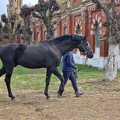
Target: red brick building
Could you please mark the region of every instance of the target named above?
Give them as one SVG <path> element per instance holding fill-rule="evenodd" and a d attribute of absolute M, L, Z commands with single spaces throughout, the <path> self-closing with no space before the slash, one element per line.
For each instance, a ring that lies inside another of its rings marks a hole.
<path fill-rule="evenodd" d="M 108 41 L 107 43 L 108 32 L 107 28 L 102 26 L 102 22 L 103 23 L 107 21 L 106 14 L 100 9 L 96 9 L 96 5 L 89 0 L 67 0 L 67 1 L 63 3 L 60 7 L 61 7 L 59 11 L 55 13 L 53 20 L 58 22 L 54 25 L 54 37 L 60 36 L 66 34 L 72 34 L 87 35 L 89 40 L 89 42 L 94 52 L 94 56 L 95 56 L 92 60 L 88 60 L 87 63 L 88 64 L 95 66 L 95 67 L 104 68 L 106 64 L 106 58 L 108 54 Z M 34 43 L 38 42 L 43 41 L 47 38 L 45 38 L 46 33 L 46 29 L 42 21 L 35 18 L 31 18 L 31 28 L 33 32 L 32 41 Z M 83 64 L 85 60 L 85 56 L 80 54 L 77 50 L 75 55 L 75 59 L 76 63 L 78 63 Z M 116 4 L 117 4 L 116 9 L 117 12 L 120 13 L 120 0 L 115 0 Z M 101 0 L 107 4 L 112 0 Z M 18 4 L 23 3 L 21 2 Z M 18 1 L 23 1 L 21 0 L 20 0 Z M 20 6 L 21 5 L 17 6 L 20 7 Z M 19 11 L 18 8 L 17 11 Z M 15 0 L 15 1 L 14 2 L 18 0 Z M 9 13 L 10 15 L 10 10 Z"/>

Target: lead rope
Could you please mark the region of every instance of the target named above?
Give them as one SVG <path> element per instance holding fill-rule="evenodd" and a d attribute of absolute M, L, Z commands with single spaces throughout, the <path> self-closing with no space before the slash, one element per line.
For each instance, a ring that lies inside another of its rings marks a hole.
<path fill-rule="evenodd" d="M 82 70 L 84 70 L 84 68 L 86 65 L 88 58 L 86 55 L 84 65 L 80 68 L 76 69 L 76 72 L 78 72 Z"/>
<path fill-rule="evenodd" d="M 88 59 L 87 55 L 85 61 L 83 68 L 82 66 L 82 68 L 74 69 L 74 71 L 73 71 L 76 78 L 78 78 L 77 72 L 78 73 L 80 71 L 86 70 L 92 65 L 87 65 L 89 66 L 85 67 Z M 91 62 L 92 63 L 95 58 L 98 54 L 100 52 L 97 52 L 94 56 Z"/>

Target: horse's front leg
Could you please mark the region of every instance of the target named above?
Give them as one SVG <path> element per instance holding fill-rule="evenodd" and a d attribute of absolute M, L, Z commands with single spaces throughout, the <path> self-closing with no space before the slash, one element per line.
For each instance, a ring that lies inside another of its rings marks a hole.
<path fill-rule="evenodd" d="M 58 91 L 58 95 L 61 96 L 62 96 L 62 94 L 64 90 L 64 79 L 60 72 L 58 71 L 56 67 L 52 67 L 51 69 L 52 73 L 60 79 L 61 83 Z"/>
<path fill-rule="evenodd" d="M 52 72 L 51 71 L 47 69 L 46 76 L 46 84 L 44 94 L 46 95 L 46 99 L 49 99 L 50 97 L 48 93 L 48 91 L 50 80 Z"/>

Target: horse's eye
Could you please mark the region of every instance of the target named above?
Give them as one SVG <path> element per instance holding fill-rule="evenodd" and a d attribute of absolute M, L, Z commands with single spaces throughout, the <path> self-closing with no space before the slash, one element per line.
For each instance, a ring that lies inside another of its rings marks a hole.
<path fill-rule="evenodd" d="M 88 46 L 88 43 L 85 44 Z"/>

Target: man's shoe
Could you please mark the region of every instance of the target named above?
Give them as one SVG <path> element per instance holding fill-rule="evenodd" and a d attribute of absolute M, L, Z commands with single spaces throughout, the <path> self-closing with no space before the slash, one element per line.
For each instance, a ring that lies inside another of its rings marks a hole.
<path fill-rule="evenodd" d="M 75 92 L 77 98 L 78 96 L 79 98 L 79 96 L 84 94 L 84 92 L 78 91 Z"/>

